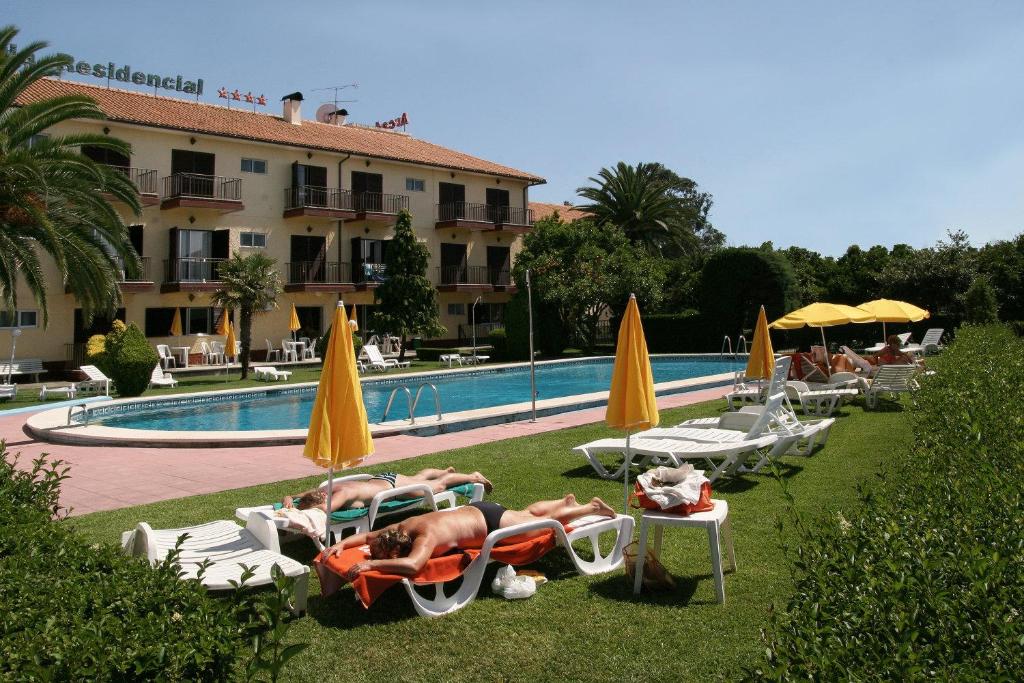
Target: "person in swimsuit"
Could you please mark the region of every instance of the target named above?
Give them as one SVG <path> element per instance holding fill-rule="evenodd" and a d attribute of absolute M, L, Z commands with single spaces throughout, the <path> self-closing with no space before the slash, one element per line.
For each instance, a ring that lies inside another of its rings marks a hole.
<path fill-rule="evenodd" d="M 331 501 L 332 512 L 341 509 L 366 507 L 378 492 L 413 484 L 427 484 L 435 494 L 455 486 L 468 483 L 481 483 L 488 493 L 493 489 L 491 482 L 478 472 L 468 474 L 456 472 L 454 468 L 442 469 L 431 469 L 427 468 L 411 476 L 388 472 L 375 475 L 368 480 L 335 482 L 332 492 Z M 285 496 L 281 501 L 284 508 L 296 507 L 301 510 L 312 508 L 317 508 L 326 512 L 326 489 L 317 488 L 294 495 Z M 410 496 L 418 497 L 417 493 Z"/>
<path fill-rule="evenodd" d="M 914 364 L 915 361 L 911 355 L 900 350 L 900 338 L 896 335 L 890 335 L 886 341 L 886 346 L 879 353 L 872 357 L 869 361 L 878 366 L 885 365 L 897 365 Z"/>
<path fill-rule="evenodd" d="M 455 548 L 468 547 L 480 547 L 488 534 L 494 530 L 540 519 L 552 519 L 564 524 L 584 516 L 593 514 L 615 517 L 615 511 L 601 499 L 596 497 L 587 503 L 578 503 L 574 495 L 570 494 L 561 499 L 537 502 L 522 510 L 509 510 L 498 504 L 488 501 L 479 501 L 451 510 L 430 512 L 412 517 L 379 530 L 354 535 L 326 549 L 323 556 L 327 558 L 345 549 L 368 544 L 372 559 L 354 564 L 344 578 L 351 580 L 364 571 L 373 570 L 405 576 L 416 576 L 430 558 L 442 555 Z M 506 541 L 511 543 L 545 533 L 541 530 L 512 537 Z"/>

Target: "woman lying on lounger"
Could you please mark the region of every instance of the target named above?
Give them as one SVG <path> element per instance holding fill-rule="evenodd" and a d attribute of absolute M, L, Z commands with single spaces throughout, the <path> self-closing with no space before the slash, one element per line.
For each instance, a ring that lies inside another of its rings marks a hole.
<path fill-rule="evenodd" d="M 522 511 L 508 510 L 492 501 L 478 501 L 456 509 L 422 514 L 376 531 L 354 535 L 324 550 L 325 559 L 348 548 L 368 545 L 373 559 L 355 564 L 349 570 L 345 578 L 350 581 L 363 571 L 373 570 L 406 576 L 414 576 L 421 571 L 430 558 L 442 555 L 455 548 L 466 547 L 480 547 L 487 535 L 497 529 L 540 519 L 550 519 L 566 524 L 581 517 L 594 514 L 611 517 L 616 515 L 613 509 L 596 496 L 589 503 L 579 504 L 572 493 L 564 498 L 534 503 Z M 506 542 L 511 543 L 544 533 L 540 530 L 509 538 Z"/>
<path fill-rule="evenodd" d="M 886 341 L 886 346 L 877 354 L 868 361 L 875 365 L 900 365 L 913 364 L 916 362 L 911 355 L 905 352 L 900 349 L 900 340 L 898 335 L 889 335 Z"/>
<path fill-rule="evenodd" d="M 488 493 L 493 489 L 491 482 L 478 472 L 467 474 L 455 472 L 454 468 L 443 469 L 425 469 L 412 476 L 403 475 L 392 472 L 381 473 L 363 481 L 339 481 L 334 483 L 331 500 L 332 512 L 341 509 L 366 507 L 377 493 L 391 489 L 416 484 L 425 484 L 431 487 L 434 493 L 439 493 L 449 488 L 469 483 L 481 483 Z M 318 488 L 291 496 L 287 496 L 282 499 L 282 505 L 286 508 L 296 507 L 301 510 L 315 508 L 326 511 L 327 488 Z M 412 498 L 420 494 L 410 494 Z M 297 498 L 298 504 L 292 503 Z"/>

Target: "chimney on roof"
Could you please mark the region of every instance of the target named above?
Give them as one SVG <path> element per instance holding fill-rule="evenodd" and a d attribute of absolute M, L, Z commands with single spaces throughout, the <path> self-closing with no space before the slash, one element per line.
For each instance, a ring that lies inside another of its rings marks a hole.
<path fill-rule="evenodd" d="M 285 121 L 294 125 L 301 125 L 301 114 L 300 107 L 303 97 L 302 92 L 295 92 L 282 97 L 283 107 L 283 117 Z"/>
<path fill-rule="evenodd" d="M 564 201 L 563 204 L 566 207 L 571 207 L 574 205 L 569 201 Z"/>

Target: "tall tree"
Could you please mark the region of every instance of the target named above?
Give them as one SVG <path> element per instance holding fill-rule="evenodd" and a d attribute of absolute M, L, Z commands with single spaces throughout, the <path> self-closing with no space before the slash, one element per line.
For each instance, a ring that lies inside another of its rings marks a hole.
<path fill-rule="evenodd" d="M 401 341 L 399 359 L 404 360 L 408 338 L 413 335 L 438 336 L 445 333 L 446 329 L 440 322 L 438 311 L 436 288 L 426 275 L 430 256 L 428 248 L 417 241 L 412 227 L 411 214 L 403 209 L 398 215 L 393 239 L 389 242 L 385 260 L 386 278 L 376 291 L 378 310 L 373 317 L 373 324 L 376 329 L 398 335 Z"/>
<path fill-rule="evenodd" d="M 659 163 L 638 163 L 635 167 L 620 161 L 613 169 L 602 168 L 596 177 L 588 178 L 593 185 L 577 188 L 577 194 L 587 202 L 578 207 L 592 214 L 599 225 L 612 225 L 620 228 L 631 241 L 644 246 L 654 253 L 671 256 L 700 249 L 702 241 L 712 246 L 720 244 L 724 237 L 707 223 L 707 215 L 711 205 L 711 195 L 698 192 L 693 181 L 679 176 Z"/>
<path fill-rule="evenodd" d="M 83 144 L 131 155 L 128 143 L 101 134 L 43 135 L 45 130 L 70 119 L 104 119 L 96 102 L 87 96 L 73 95 L 50 98 L 25 97 L 26 90 L 44 77 L 56 77 L 73 60 L 67 55 L 36 56 L 47 44 L 36 41 L 19 50 L 13 47 L 18 30 L 10 25 L 0 30 L 0 306 L 11 312 L 17 307 L 17 284 L 24 281 L 48 323 L 48 309 L 41 254 L 51 256 L 68 291 L 76 297 L 87 321 L 97 313 L 113 313 L 121 299 L 119 285 L 122 269 L 129 274 L 138 273 L 140 261 L 130 242 L 127 229 L 108 197 L 121 201 L 136 214 L 141 210 L 137 190 L 125 175 L 114 168 L 92 161 L 79 152 Z"/>
<path fill-rule="evenodd" d="M 260 253 L 254 253 L 244 257 L 236 253 L 229 260 L 221 264 L 219 271 L 221 286 L 211 294 L 211 302 L 216 306 L 239 311 L 239 325 L 241 352 L 241 378 L 246 379 L 248 375 L 252 335 L 253 318 L 267 310 L 276 307 L 277 299 L 281 292 L 281 287 L 278 277 L 275 260 Z"/>

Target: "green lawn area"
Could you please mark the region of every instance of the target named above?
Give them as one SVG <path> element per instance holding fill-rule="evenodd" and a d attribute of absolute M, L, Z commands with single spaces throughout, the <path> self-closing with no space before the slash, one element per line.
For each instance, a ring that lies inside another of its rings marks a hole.
<path fill-rule="evenodd" d="M 666 530 L 663 563 L 679 583 L 675 592 L 633 596 L 622 571 L 594 577 L 577 576 L 563 551 L 554 551 L 535 566 L 551 579 L 528 601 L 506 601 L 489 593 L 493 566 L 475 603 L 457 613 L 434 621 L 417 617 L 403 589 L 397 585 L 366 612 L 347 587 L 329 599 L 321 599 L 314 575 L 308 614 L 294 621 L 289 639 L 312 644 L 286 668 L 286 680 L 637 680 L 700 681 L 736 677 L 740 667 L 755 663 L 764 651 L 759 636 L 772 604 L 784 606 L 792 590 L 791 571 L 775 521 L 786 514 L 780 483 L 769 473 L 716 483 L 715 496 L 729 500 L 739 571 L 726 575 L 726 604 L 715 604 L 705 532 L 688 529 Z M 491 498 L 512 508 L 574 492 L 578 497 L 601 496 L 617 507 L 622 503 L 622 484 L 598 479 L 585 461 L 569 452 L 572 446 L 611 433 L 604 425 L 592 425 L 424 456 L 390 465 L 408 474 L 426 466 L 454 466 L 462 471 L 480 470 L 496 484 Z M 910 443 L 908 415 L 899 410 L 865 412 L 859 406 L 845 406 L 825 448 L 809 458 L 785 457 L 781 469 L 799 511 L 808 516 L 831 514 L 856 500 L 856 483 L 877 473 L 888 454 L 902 452 Z M 311 478 L 71 518 L 70 522 L 91 541 L 115 542 L 121 532 L 143 519 L 158 527 L 182 526 L 232 516 L 235 506 L 268 502 L 319 481 Z M 722 401 L 663 412 L 662 425 L 723 410 Z M 301 540 L 285 544 L 285 552 L 302 561 L 313 559 L 313 544 Z"/>
<path fill-rule="evenodd" d="M 240 370 L 234 369 L 229 373 L 210 374 L 197 376 L 177 375 L 178 387 L 148 388 L 142 396 L 151 396 L 244 388 L 260 386 L 285 384 L 285 382 L 267 382 L 250 377 L 242 382 Z M 20 388 L 16 398 L 0 403 L 0 416 L 5 410 L 58 402 L 57 398 L 44 401 L 38 401 L 38 389 Z M 389 369 L 387 375 L 415 372 L 448 370 L 447 365 L 434 362 L 411 360 L 410 367 Z M 318 367 L 299 367 L 291 370 L 292 374 L 287 383 L 291 384 L 318 381 L 322 369 Z M 366 376 L 375 376 L 383 374 L 368 370 Z M 113 398 L 119 398 L 115 389 L 112 393 Z M 285 365 L 279 369 L 288 369 Z"/>

